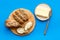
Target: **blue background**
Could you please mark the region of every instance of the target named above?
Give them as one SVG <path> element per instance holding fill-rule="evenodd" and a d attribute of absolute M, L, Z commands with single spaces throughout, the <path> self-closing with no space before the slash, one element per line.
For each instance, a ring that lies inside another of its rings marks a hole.
<path fill-rule="evenodd" d="M 58 0 L 0 0 L 0 40 L 60 40 L 60 1 Z M 44 37 L 44 29 L 46 25 L 47 21 L 43 22 L 42 22 L 36 18 L 35 17 L 36 21 L 36 25 L 33 31 L 33 33 L 32 31 L 29 35 L 25 36 L 18 36 L 14 34 L 9 30 L 11 29 L 6 28 L 5 23 L 5 21 L 8 17 L 11 12 L 16 9 L 20 8 L 24 8 L 30 10 L 34 15 L 34 11 L 37 5 L 42 3 L 46 3 L 46 4 L 50 5 L 50 6 L 52 9 L 52 15 L 50 19 L 49 27 L 47 33 L 46 37 L 45 35 Z"/>

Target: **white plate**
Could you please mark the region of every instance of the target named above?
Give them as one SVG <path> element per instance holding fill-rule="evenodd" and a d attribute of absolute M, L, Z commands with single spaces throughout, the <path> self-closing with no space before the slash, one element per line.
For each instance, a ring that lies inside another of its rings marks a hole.
<path fill-rule="evenodd" d="M 39 9 L 40 7 L 38 6 L 46 5 L 42 7 L 46 8 L 44 7 L 48 8 L 50 8 L 46 11 L 48 12 L 48 10 L 50 10 L 49 13 L 50 15 L 51 13 L 51 8 L 48 6 L 50 5 L 44 4 L 39 4 L 35 9 L 35 14 L 38 19 L 44 21 L 50 18 L 50 16 L 47 18 L 40 17 L 36 15 L 38 11 L 36 11 L 38 7 Z M 38 10 L 41 11 L 40 9 Z M 40 14 L 42 14 L 41 12 Z"/>

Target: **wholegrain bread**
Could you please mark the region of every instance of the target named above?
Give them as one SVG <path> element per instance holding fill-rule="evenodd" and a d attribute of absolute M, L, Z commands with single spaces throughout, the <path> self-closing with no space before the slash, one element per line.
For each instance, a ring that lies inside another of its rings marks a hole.
<path fill-rule="evenodd" d="M 35 24 L 35 20 L 34 16 L 30 11 L 23 8 L 19 8 L 21 9 L 17 9 L 12 12 L 9 16 L 9 17 L 6 21 L 6 26 L 11 29 L 11 30 L 14 34 L 21 35 L 21 36 L 29 34 L 31 31 L 32 33 L 33 28 L 34 30 Z M 29 26 L 31 27 L 29 27 L 28 28 L 27 25 L 28 22 L 31 22 L 31 26 L 30 25 L 28 25 Z M 13 24 L 8 24 L 11 23 Z M 15 26 L 16 26 L 16 27 L 15 28 Z"/>

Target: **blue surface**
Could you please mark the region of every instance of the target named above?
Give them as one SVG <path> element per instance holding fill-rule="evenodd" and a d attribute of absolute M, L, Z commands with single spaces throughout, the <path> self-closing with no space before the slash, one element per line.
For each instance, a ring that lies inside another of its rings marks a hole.
<path fill-rule="evenodd" d="M 0 40 L 60 40 L 60 1 L 58 0 L 0 0 Z M 37 5 L 41 3 L 45 3 L 49 5 L 50 5 L 50 6 L 52 9 L 52 14 L 49 25 L 49 28 L 46 36 L 44 36 L 43 31 L 44 33 L 44 29 L 46 25 L 46 22 L 48 21 L 42 22 L 37 19 L 36 20 L 36 25 L 33 31 L 33 32 L 26 36 L 21 36 L 23 37 L 19 36 L 18 36 L 12 33 L 9 29 L 5 27 L 5 21 L 8 17 L 10 13 L 14 10 L 18 8 L 25 8 L 29 10 L 34 14 L 34 11 Z"/>

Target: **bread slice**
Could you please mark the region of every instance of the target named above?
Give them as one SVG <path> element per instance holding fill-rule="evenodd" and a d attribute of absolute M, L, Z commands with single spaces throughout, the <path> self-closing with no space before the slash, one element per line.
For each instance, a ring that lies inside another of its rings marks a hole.
<path fill-rule="evenodd" d="M 30 27 L 31 29 L 32 23 L 30 20 L 29 22 L 27 22 L 25 26 L 25 30 L 28 30 Z"/>
<path fill-rule="evenodd" d="M 18 23 L 20 24 L 16 26 L 18 27 L 10 27 L 11 30 L 14 34 L 24 36 L 22 35 L 26 35 L 33 31 L 33 30 L 35 26 L 35 20 L 34 16 L 30 11 L 23 8 L 19 8 L 21 9 L 17 9 L 13 11 L 10 15 L 8 19 L 14 20 Z M 28 22 L 32 22 L 30 29 L 28 26 L 28 30 L 26 26 L 26 25 Z M 27 30 L 25 30 L 26 28 Z M 22 10 L 22 11 L 21 12 L 21 10 Z M 7 23 L 6 22 L 6 24 L 7 24 Z M 22 30 L 22 28 L 23 28 L 23 29 Z"/>
<path fill-rule="evenodd" d="M 26 33 L 25 32 L 24 28 L 17 28 L 17 32 L 20 34 Z"/>
<path fill-rule="evenodd" d="M 35 15 L 39 18 L 38 19 L 42 20 L 46 19 L 44 20 L 49 19 L 50 16 L 49 15 L 51 12 L 51 8 L 46 4 L 40 4 L 36 7 L 35 11 Z"/>

